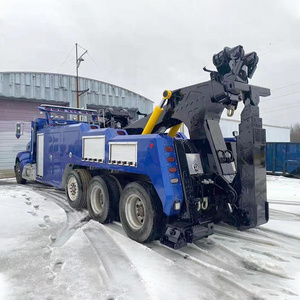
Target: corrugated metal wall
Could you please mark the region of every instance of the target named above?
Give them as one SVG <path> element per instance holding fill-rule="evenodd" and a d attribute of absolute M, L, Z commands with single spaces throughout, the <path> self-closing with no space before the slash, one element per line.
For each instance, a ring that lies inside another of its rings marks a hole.
<path fill-rule="evenodd" d="M 4 99 L 0 97 L 0 177 L 6 174 L 11 175 L 13 169 L 15 158 L 17 153 L 25 150 L 27 144 L 30 140 L 30 122 L 35 119 L 41 116 L 39 111 L 36 106 L 40 105 L 43 101 L 39 102 Z M 23 130 L 23 135 L 18 139 L 16 138 L 15 133 L 15 127 L 17 122 L 21 122 Z M 69 105 L 65 102 L 52 102 L 53 104 L 60 105 Z"/>
<path fill-rule="evenodd" d="M 6 170 L 13 170 L 15 159 L 17 153 L 25 150 L 27 144 L 30 140 L 30 122 L 22 122 L 23 134 L 19 139 L 16 138 L 15 133 L 15 123 L 10 121 L 0 121 L 0 172 Z"/>
<path fill-rule="evenodd" d="M 0 75 L 0 96 L 12 98 L 41 99 L 48 100 L 69 102 L 71 107 L 76 107 L 76 80 L 75 76 L 49 73 L 9 72 L 2 72 Z M 79 78 L 79 90 L 84 90 L 89 89 L 89 91 L 80 97 L 80 107 L 84 107 L 88 104 L 122 107 L 125 108 L 137 108 L 140 112 L 147 113 L 151 113 L 153 108 L 153 102 L 146 98 L 131 91 L 111 84 L 86 78 Z"/>
<path fill-rule="evenodd" d="M 35 108 L 42 103 L 61 105 L 67 105 L 72 107 L 76 107 L 76 77 L 67 75 L 48 73 L 18 72 L 0 72 L 0 178 L 5 174 L 12 174 L 15 157 L 18 152 L 25 150 L 27 144 L 30 139 L 30 121 L 40 116 L 39 111 Z M 80 107 L 85 107 L 89 104 L 127 108 L 134 114 L 136 110 L 144 113 L 148 113 L 152 112 L 153 106 L 153 102 L 148 99 L 126 89 L 107 83 L 86 78 L 79 78 L 79 90 L 89 89 L 89 91 L 80 97 Z M 15 124 L 20 121 L 23 125 L 23 134 L 20 139 L 16 139 L 15 134 Z"/>

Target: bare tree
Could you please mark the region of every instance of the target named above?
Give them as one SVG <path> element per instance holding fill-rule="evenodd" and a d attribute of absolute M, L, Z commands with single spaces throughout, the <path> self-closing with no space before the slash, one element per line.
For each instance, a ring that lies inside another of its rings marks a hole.
<path fill-rule="evenodd" d="M 300 143 L 300 123 L 297 123 L 291 126 L 290 137 L 291 142 L 298 143 Z"/>

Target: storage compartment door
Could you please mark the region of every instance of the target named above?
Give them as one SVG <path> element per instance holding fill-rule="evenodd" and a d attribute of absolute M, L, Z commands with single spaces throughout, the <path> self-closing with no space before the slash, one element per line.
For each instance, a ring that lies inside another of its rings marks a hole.
<path fill-rule="evenodd" d="M 43 177 L 44 161 L 44 134 L 42 133 L 37 135 L 37 176 L 39 177 Z"/>

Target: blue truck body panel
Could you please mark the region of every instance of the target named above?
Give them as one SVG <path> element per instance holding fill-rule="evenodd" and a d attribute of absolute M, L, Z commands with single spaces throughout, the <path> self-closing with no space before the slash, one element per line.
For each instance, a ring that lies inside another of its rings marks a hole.
<path fill-rule="evenodd" d="M 23 151 L 18 153 L 17 157 L 21 163 L 21 164 L 25 164 L 30 163 L 30 151 Z"/>
<path fill-rule="evenodd" d="M 176 157 L 174 150 L 170 152 L 165 152 L 165 147 L 173 147 L 173 140 L 170 136 L 163 134 L 137 135 L 127 135 L 126 130 L 119 130 L 108 128 L 103 128 L 85 123 L 80 123 L 58 127 L 46 127 L 36 133 L 44 133 L 44 172 L 43 177 L 36 176 L 37 181 L 51 185 L 60 188 L 65 188 L 62 184 L 64 171 L 68 165 L 75 165 L 83 167 L 99 168 L 106 170 L 125 172 L 144 175 L 148 176 L 154 187 L 162 202 L 164 214 L 170 216 L 180 213 L 173 208 L 174 201 L 179 201 L 183 204 L 183 194 L 177 162 L 168 162 L 166 157 L 171 156 Z M 137 166 L 130 166 L 118 165 L 109 163 L 109 142 L 137 142 Z M 105 158 L 104 163 L 82 160 L 83 151 L 82 138 L 89 136 L 105 136 Z M 171 178 L 178 178 L 179 183 L 171 183 Z M 177 169 L 173 174 L 168 170 L 172 167 Z M 183 135 L 178 138 L 184 138 Z"/>
<path fill-rule="evenodd" d="M 267 143 L 266 151 L 266 155 L 267 171 L 275 174 L 275 173 L 295 175 L 300 176 L 300 143 Z"/>

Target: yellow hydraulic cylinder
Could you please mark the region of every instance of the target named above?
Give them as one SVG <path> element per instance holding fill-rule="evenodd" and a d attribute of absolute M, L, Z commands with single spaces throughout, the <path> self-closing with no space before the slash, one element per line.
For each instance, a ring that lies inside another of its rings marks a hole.
<path fill-rule="evenodd" d="M 142 133 L 142 135 L 149 134 L 151 134 L 153 130 L 153 129 L 157 122 L 159 118 L 163 111 L 163 108 L 161 108 L 158 106 L 156 106 L 153 111 L 152 115 L 150 117 Z"/>
<path fill-rule="evenodd" d="M 173 126 L 170 130 L 168 134 L 170 137 L 174 138 L 176 134 L 180 128 L 180 127 L 182 124 L 181 122 L 180 124 Z"/>
<path fill-rule="evenodd" d="M 163 99 L 159 106 L 156 106 L 153 111 L 153 112 L 148 121 L 142 133 L 142 135 L 149 134 L 151 134 L 157 122 L 163 111 L 163 106 L 166 100 L 170 98 L 172 96 L 172 92 L 169 90 L 165 90 L 163 93 Z"/>

